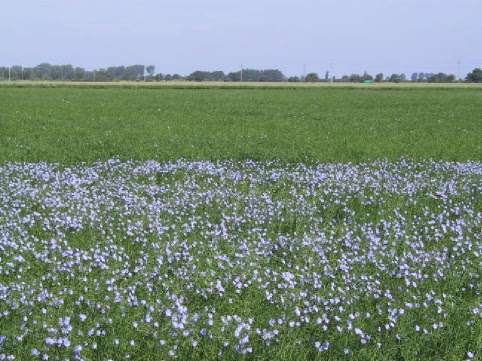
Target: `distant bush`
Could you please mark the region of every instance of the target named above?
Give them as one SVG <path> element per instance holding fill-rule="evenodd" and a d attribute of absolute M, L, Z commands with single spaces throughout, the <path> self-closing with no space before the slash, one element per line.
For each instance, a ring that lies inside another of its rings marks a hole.
<path fill-rule="evenodd" d="M 482 81 L 482 69 L 480 68 L 475 68 L 473 71 L 467 74 L 466 81 L 471 82 L 477 83 L 481 83 Z"/>
<path fill-rule="evenodd" d="M 305 78 L 305 82 L 319 82 L 320 80 L 319 75 L 316 73 L 308 73 Z"/>

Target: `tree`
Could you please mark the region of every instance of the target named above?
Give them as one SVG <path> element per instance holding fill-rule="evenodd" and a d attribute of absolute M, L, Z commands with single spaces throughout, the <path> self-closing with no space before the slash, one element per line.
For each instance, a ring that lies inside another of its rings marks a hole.
<path fill-rule="evenodd" d="M 441 72 L 436 74 L 431 74 L 427 79 L 428 82 L 433 83 L 449 83 L 454 81 L 455 79 L 455 75 L 451 74 L 446 74 Z"/>
<path fill-rule="evenodd" d="M 143 78 L 145 73 L 145 66 L 143 65 L 130 65 L 132 66 L 127 66 L 125 69 L 125 73 L 124 80 L 139 80 Z"/>
<path fill-rule="evenodd" d="M 362 81 L 362 77 L 358 74 L 354 73 L 349 76 L 349 81 L 351 82 L 358 83 Z"/>
<path fill-rule="evenodd" d="M 23 80 L 33 80 L 33 68 L 23 68 Z"/>
<path fill-rule="evenodd" d="M 400 83 L 402 80 L 402 78 L 400 74 L 392 74 L 389 78 L 389 80 L 387 81 L 395 83 Z"/>
<path fill-rule="evenodd" d="M 365 71 L 360 80 L 360 81 L 364 82 L 362 81 L 371 81 L 373 80 L 373 76 L 369 74 Z"/>
<path fill-rule="evenodd" d="M 84 80 L 87 81 L 94 81 L 95 79 L 95 70 L 93 71 L 85 71 Z"/>
<path fill-rule="evenodd" d="M 52 73 L 51 75 L 52 70 L 52 66 L 48 63 L 41 63 L 34 68 L 34 76 L 36 79 L 45 80 L 52 80 Z"/>
<path fill-rule="evenodd" d="M 411 77 L 411 81 L 413 82 L 417 82 L 418 80 L 418 73 L 414 72 L 415 73 L 412 73 Z"/>
<path fill-rule="evenodd" d="M 375 77 L 375 82 L 380 83 L 378 82 L 383 82 L 384 76 L 384 74 L 382 73 L 378 73 Z"/>
<path fill-rule="evenodd" d="M 259 71 L 259 76 L 258 81 L 277 82 L 281 82 L 285 80 L 286 79 L 282 72 L 280 70 L 276 69 L 265 69 L 267 70 L 263 70 Z"/>
<path fill-rule="evenodd" d="M 61 79 L 64 80 L 73 80 L 74 76 L 74 69 L 72 65 L 68 64 L 66 65 L 61 65 Z"/>
<path fill-rule="evenodd" d="M 224 81 L 226 77 L 226 76 L 223 71 L 214 71 L 210 73 L 210 80 L 215 81 Z"/>
<path fill-rule="evenodd" d="M 199 82 L 209 80 L 209 72 L 203 71 L 196 71 L 192 73 L 187 77 L 187 80 L 193 81 L 197 81 Z"/>
<path fill-rule="evenodd" d="M 102 82 L 111 81 L 112 79 L 111 75 L 107 69 L 103 69 L 103 68 L 94 71 L 95 75 L 95 81 L 98 82 Z"/>
<path fill-rule="evenodd" d="M 196 71 L 192 73 L 187 77 L 187 80 L 194 81 L 223 81 L 225 80 L 225 76 L 224 72 L 220 71 L 215 71 L 211 72 L 205 71 Z"/>
<path fill-rule="evenodd" d="M 348 82 L 350 81 L 350 77 L 347 75 L 343 75 L 340 80 L 342 82 Z"/>
<path fill-rule="evenodd" d="M 281 71 L 277 69 L 255 70 L 257 69 L 243 69 L 243 81 L 252 82 L 277 82 L 284 81 L 285 77 Z M 232 72 L 227 75 L 226 80 L 231 81 L 241 81 L 241 71 Z"/>
<path fill-rule="evenodd" d="M 11 80 L 22 80 L 23 78 L 23 70 L 22 66 L 18 65 L 13 65 L 10 70 L 11 74 Z"/>
<path fill-rule="evenodd" d="M 146 72 L 147 72 L 149 77 L 153 77 L 155 72 L 155 66 L 153 65 L 149 65 L 147 66 L 146 67 Z"/>
<path fill-rule="evenodd" d="M 9 79 L 8 78 L 8 68 L 6 67 L 0 67 L 0 79 L 3 80 Z"/>
<path fill-rule="evenodd" d="M 52 65 L 51 67 L 50 74 L 51 80 L 62 80 L 62 67 L 59 65 Z"/>
<path fill-rule="evenodd" d="M 108 67 L 106 73 L 107 71 L 108 77 L 112 80 L 127 80 L 129 79 L 125 79 L 128 77 L 126 73 L 126 68 L 123 66 L 111 66 L 113 67 Z"/>
<path fill-rule="evenodd" d="M 313 72 L 314 73 L 311 73 L 307 74 L 305 78 L 305 82 L 319 82 L 320 80 L 318 74 Z"/>
<path fill-rule="evenodd" d="M 480 68 L 475 68 L 473 71 L 467 74 L 466 81 L 471 82 L 478 83 L 482 83 L 482 69 Z"/>
<path fill-rule="evenodd" d="M 259 81 L 260 77 L 260 73 L 258 70 L 252 69 L 243 69 L 243 81 L 250 81 L 254 82 Z"/>
<path fill-rule="evenodd" d="M 87 80 L 88 80 L 86 77 L 86 73 L 85 69 L 84 69 L 80 67 L 76 67 L 75 69 L 74 67 L 74 72 L 73 76 L 74 80 L 78 81 Z"/>
<path fill-rule="evenodd" d="M 300 81 L 299 77 L 295 76 L 290 77 L 288 78 L 288 82 L 298 82 Z"/>
<path fill-rule="evenodd" d="M 227 76 L 227 80 L 235 82 L 236 81 L 240 81 L 240 73 L 239 71 L 237 72 L 230 72 Z"/>

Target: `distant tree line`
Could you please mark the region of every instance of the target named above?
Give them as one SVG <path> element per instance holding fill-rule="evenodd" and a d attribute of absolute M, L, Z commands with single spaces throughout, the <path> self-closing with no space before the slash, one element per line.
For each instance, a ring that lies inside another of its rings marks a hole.
<path fill-rule="evenodd" d="M 455 75 L 451 74 L 447 74 L 442 72 L 438 73 L 413 73 L 409 80 L 405 73 L 396 73 L 386 76 L 382 73 L 378 73 L 374 77 L 366 72 L 362 74 L 358 74 L 344 75 L 340 78 L 330 77 L 328 71 L 323 79 L 316 73 L 310 73 L 303 77 L 291 77 L 287 79 L 290 82 L 297 82 L 301 81 L 310 82 L 350 82 L 354 83 L 373 82 L 390 82 L 394 83 L 409 82 L 441 83 L 449 83 L 458 81 Z M 482 69 L 476 68 L 466 76 L 465 81 L 468 82 L 482 82 Z"/>
<path fill-rule="evenodd" d="M 11 66 L 10 68 L 6 67 L 0 67 L 0 79 L 23 80 L 43 80 L 47 81 L 54 80 L 77 81 L 101 81 L 128 80 L 130 81 L 143 79 L 147 71 L 153 72 L 153 66 L 136 65 L 126 66 L 116 66 L 90 71 L 80 67 L 74 67 L 71 65 L 52 65 L 45 62 L 34 67 Z"/>
<path fill-rule="evenodd" d="M 301 76 L 286 77 L 279 69 L 258 70 L 254 69 L 245 69 L 225 74 L 223 71 L 195 71 L 187 76 L 176 74 L 155 73 L 155 65 L 146 65 L 114 66 L 93 70 L 88 70 L 70 65 L 52 65 L 48 63 L 43 63 L 33 67 L 23 67 L 18 65 L 10 67 L 0 67 L 0 80 L 40 80 L 49 81 L 53 80 L 74 81 L 97 81 L 101 82 L 112 81 L 169 81 L 174 80 L 201 81 L 215 81 L 236 82 L 240 81 L 253 82 L 280 82 L 284 81 L 295 82 L 351 82 L 355 83 L 372 82 L 390 82 L 394 83 L 411 82 L 448 83 L 457 81 L 455 75 L 443 73 L 413 73 L 409 79 L 404 73 L 385 76 L 382 72 L 374 75 L 368 73 L 344 75 L 338 78 L 330 75 L 329 71 L 325 72 L 324 77 L 314 72 Z M 476 68 L 466 76 L 465 82 L 482 82 L 482 69 Z"/>
<path fill-rule="evenodd" d="M 339 78 L 331 78 L 330 81 L 341 82 L 363 83 L 364 82 L 387 82 L 398 83 L 410 81 L 411 82 L 418 82 L 441 83 L 448 83 L 456 81 L 456 77 L 452 74 L 438 73 L 437 74 L 431 73 L 413 73 L 409 81 L 405 73 L 396 73 L 386 76 L 382 73 L 379 73 L 374 76 L 365 72 L 362 74 L 356 74 L 344 75 Z M 326 79 L 320 80 L 317 73 L 311 73 L 306 76 L 305 81 L 326 81 Z"/>
<path fill-rule="evenodd" d="M 279 82 L 286 81 L 286 78 L 280 70 L 274 69 L 261 70 L 251 69 L 244 69 L 241 71 L 233 72 L 226 74 L 222 71 L 215 71 L 211 72 L 205 71 L 196 71 L 187 76 L 185 80 L 198 81 L 229 81 L 234 82 L 238 81 L 257 82 Z"/>

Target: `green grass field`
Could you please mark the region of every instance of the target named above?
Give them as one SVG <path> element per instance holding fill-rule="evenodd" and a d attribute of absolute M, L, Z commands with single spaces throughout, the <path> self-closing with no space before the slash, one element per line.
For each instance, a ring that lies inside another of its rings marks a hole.
<path fill-rule="evenodd" d="M 57 88 L 0 86 L 0 161 L 54 161 L 68 164 L 80 161 L 105 160 L 117 156 L 123 159 L 147 159 L 168 160 L 181 158 L 192 159 L 250 159 L 259 160 L 278 159 L 289 162 L 313 160 L 328 162 L 355 162 L 383 158 L 394 160 L 403 157 L 418 159 L 428 158 L 459 161 L 482 158 L 482 87 L 459 88 L 403 87 L 371 88 L 355 88 L 331 87 L 258 89 L 252 86 L 242 89 L 221 89 L 131 88 L 123 89 L 115 85 L 105 88 L 97 89 L 83 86 L 84 88 L 55 87 Z"/>
<path fill-rule="evenodd" d="M 239 84 L 126 84 L 4 83 L 0 85 L 0 360 L 107 360 L 158 361 L 162 360 L 329 361 L 437 361 L 482 360 L 481 244 L 482 234 L 482 87 L 473 86 L 341 85 Z"/>

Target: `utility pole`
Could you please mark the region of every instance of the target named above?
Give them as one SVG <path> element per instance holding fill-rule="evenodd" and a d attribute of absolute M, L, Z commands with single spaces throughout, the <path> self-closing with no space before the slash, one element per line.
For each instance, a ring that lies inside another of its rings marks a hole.
<path fill-rule="evenodd" d="M 9 65 L 8 72 L 8 78 L 10 82 L 11 80 L 11 68 Z"/>
<path fill-rule="evenodd" d="M 243 82 L 243 65 L 241 64 L 240 79 L 241 82 Z"/>

